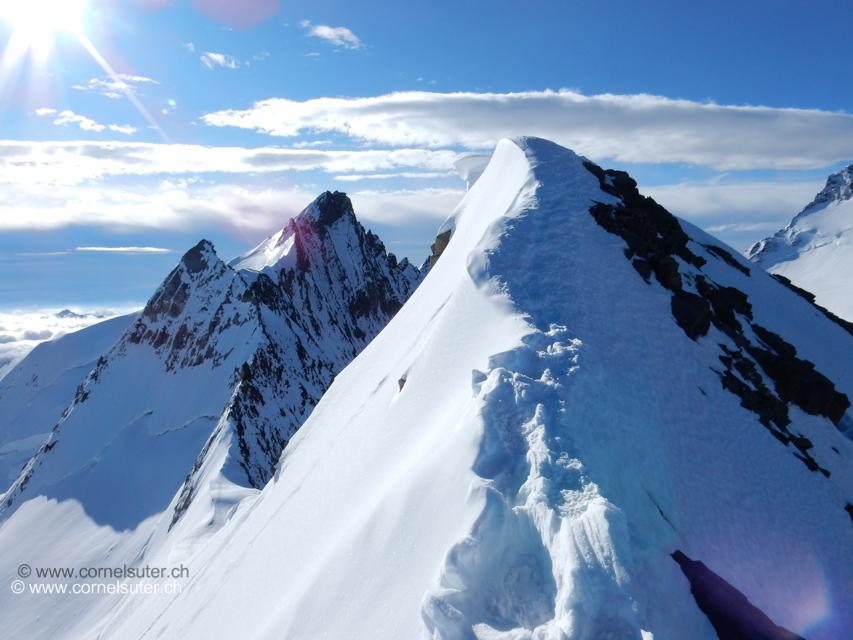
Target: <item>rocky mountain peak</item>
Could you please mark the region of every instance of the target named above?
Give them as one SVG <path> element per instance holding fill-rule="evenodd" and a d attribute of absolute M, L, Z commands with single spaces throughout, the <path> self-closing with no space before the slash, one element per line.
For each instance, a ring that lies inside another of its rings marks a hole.
<path fill-rule="evenodd" d="M 212 243 L 206 240 L 202 240 L 187 252 L 148 302 L 142 315 L 150 321 L 157 321 L 162 318 L 177 318 L 183 313 L 185 304 L 190 297 L 192 289 L 203 281 L 222 276 L 227 268 L 224 262 L 217 256 Z"/>
<path fill-rule="evenodd" d="M 332 192 L 326 191 L 317 198 L 312 205 L 303 212 L 300 217 L 312 213 L 314 218 L 319 225 L 325 227 L 329 227 L 347 214 L 352 215 L 353 209 L 351 201 L 345 193 L 336 191 Z"/>
<path fill-rule="evenodd" d="M 189 273 L 198 273 L 210 266 L 211 262 L 215 262 L 219 260 L 212 243 L 207 240 L 202 239 L 199 243 L 185 253 L 181 260 L 181 262 Z"/>
<path fill-rule="evenodd" d="M 818 193 L 813 202 L 808 205 L 803 211 L 803 213 L 808 212 L 822 204 L 837 201 L 844 201 L 853 198 L 853 164 L 846 166 L 841 172 L 832 174 L 828 177 L 826 185 L 822 191 Z"/>

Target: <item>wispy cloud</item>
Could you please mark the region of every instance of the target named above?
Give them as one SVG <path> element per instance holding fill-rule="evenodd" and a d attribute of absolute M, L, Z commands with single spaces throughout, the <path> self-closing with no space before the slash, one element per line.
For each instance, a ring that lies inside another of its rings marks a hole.
<path fill-rule="evenodd" d="M 75 124 L 84 131 L 101 132 L 105 130 L 109 130 L 128 135 L 135 133 L 137 129 L 129 125 L 106 125 L 100 124 L 91 119 L 68 110 L 59 113 L 53 124 L 58 125 Z M 56 110 L 47 108 L 37 109 L 35 113 L 40 116 L 57 115 Z"/>
<path fill-rule="evenodd" d="M 187 43 L 183 43 L 182 46 L 186 48 L 191 52 L 195 52 L 195 48 L 194 43 L 191 42 Z"/>
<path fill-rule="evenodd" d="M 853 158 L 853 115 L 813 110 L 707 104 L 649 95 L 610 95 L 586 96 L 571 90 L 500 94 L 403 92 L 368 98 L 320 98 L 301 102 L 278 98 L 261 101 L 248 110 L 227 110 L 204 115 L 203 122 L 215 126 L 230 126 L 252 129 L 276 136 L 293 137 L 305 132 L 332 132 L 379 145 L 429 147 L 461 146 L 472 149 L 491 149 L 500 138 L 529 135 L 547 138 L 592 158 L 641 163 L 684 163 L 710 166 L 721 170 L 766 168 L 783 169 L 808 169 L 821 168 Z"/>
<path fill-rule="evenodd" d="M 398 178 L 417 179 L 424 179 L 443 178 L 457 175 L 455 171 L 449 171 L 445 172 L 404 172 L 392 173 L 370 174 L 362 174 L 336 175 L 334 179 L 346 182 L 355 182 L 363 180 L 390 179 Z"/>
<path fill-rule="evenodd" d="M 159 82 L 149 78 L 124 74 L 119 74 L 114 78 L 109 76 L 91 79 L 82 85 L 72 85 L 71 88 L 85 91 L 99 93 L 107 97 L 118 99 L 122 98 L 128 92 L 137 93 L 139 85 L 144 83 L 155 84 L 159 84 Z"/>
<path fill-rule="evenodd" d="M 308 20 L 301 22 L 301 26 L 309 30 L 308 36 L 317 37 L 337 46 L 342 46 L 348 49 L 357 49 L 363 46 L 359 39 L 350 29 L 343 27 L 332 27 L 325 25 L 312 25 Z"/>
<path fill-rule="evenodd" d="M 224 68 L 235 69 L 239 67 L 240 63 L 233 57 L 229 55 L 217 53 L 205 52 L 200 58 L 202 63 L 209 69 L 213 69 L 217 65 Z"/>
<path fill-rule="evenodd" d="M 173 253 L 174 251 L 166 248 L 148 247 L 138 247 L 132 246 L 130 247 L 76 247 L 74 251 L 83 252 L 104 252 L 113 253 L 136 254 L 154 254 Z"/>

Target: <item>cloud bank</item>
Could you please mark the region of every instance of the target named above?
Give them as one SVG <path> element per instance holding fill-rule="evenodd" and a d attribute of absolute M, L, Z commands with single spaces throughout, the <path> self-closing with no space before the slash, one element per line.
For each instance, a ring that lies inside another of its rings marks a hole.
<path fill-rule="evenodd" d="M 292 170 L 297 171 L 319 170 L 343 174 L 387 172 L 402 169 L 417 169 L 430 172 L 453 170 L 453 162 L 458 154 L 449 150 L 410 149 L 341 151 L 306 149 L 211 147 L 196 145 L 119 142 L 30 142 L 0 141 L 0 184 L 29 185 L 69 185 L 111 176 L 149 176 L 161 174 L 220 173 L 266 173 Z M 74 123 L 71 112 L 63 112 L 60 116 Z M 51 109 L 45 115 L 55 114 Z"/>
<path fill-rule="evenodd" d="M 261 101 L 246 110 L 226 110 L 205 115 L 202 120 L 209 125 L 238 127 L 284 137 L 294 137 L 306 132 L 334 132 L 372 144 L 434 148 L 459 146 L 471 149 L 491 149 L 500 138 L 529 135 L 547 138 L 592 158 L 634 163 L 683 163 L 709 166 L 719 170 L 778 169 L 814 169 L 853 159 L 853 115 L 803 109 L 716 105 L 649 95 L 584 95 L 570 90 L 511 93 L 456 93 L 402 92 L 369 98 L 320 98 L 301 102 L 278 98 Z"/>
<path fill-rule="evenodd" d="M 0 313 L 0 379 L 10 371 L 39 343 L 51 339 L 56 339 L 66 334 L 99 322 L 106 316 L 112 316 L 114 312 L 99 312 L 100 318 L 93 314 L 87 314 L 74 317 L 57 317 L 55 309 L 31 313 Z"/>

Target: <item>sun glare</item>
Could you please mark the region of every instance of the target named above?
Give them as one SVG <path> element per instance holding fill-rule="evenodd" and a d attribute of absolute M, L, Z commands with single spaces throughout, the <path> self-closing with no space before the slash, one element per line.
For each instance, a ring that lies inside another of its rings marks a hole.
<path fill-rule="evenodd" d="M 13 28 L 13 39 L 17 41 L 17 48 L 29 48 L 36 58 L 44 58 L 50 52 L 56 32 L 67 31 L 76 35 L 82 32 L 84 13 L 89 0 L 0 0 L 0 19 Z"/>

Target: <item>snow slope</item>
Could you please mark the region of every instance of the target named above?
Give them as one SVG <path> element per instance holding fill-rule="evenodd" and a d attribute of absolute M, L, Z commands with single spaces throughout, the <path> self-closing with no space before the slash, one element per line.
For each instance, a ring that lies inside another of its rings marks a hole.
<path fill-rule="evenodd" d="M 23 466 L 44 442 L 73 398 L 75 391 L 94 367 L 98 358 L 110 349 L 139 314 L 129 314 L 101 322 L 53 340 L 40 343 L 25 358 L 0 381 L 0 472 L 0 483 L 6 487 L 15 479 Z"/>
<path fill-rule="evenodd" d="M 814 294 L 817 303 L 846 320 L 853 321 L 853 198 L 853 164 L 840 172 L 829 176 L 826 186 L 806 208 L 796 216 L 789 225 L 772 236 L 759 241 L 747 250 L 746 257 L 765 270 L 786 277 L 796 285 Z"/>
<path fill-rule="evenodd" d="M 421 276 L 407 261 L 397 262 L 375 235 L 361 228 L 344 193 L 324 193 L 278 234 L 253 251 L 254 263 L 239 259 L 233 269 L 218 258 L 211 244 L 203 240 L 183 257 L 137 318 L 69 393 L 57 419 L 36 415 L 30 427 L 14 419 L 14 428 L 41 434 L 33 443 L 38 450 L 3 495 L 0 542 L 5 550 L 2 571 L 11 570 L 22 560 L 58 556 L 58 561 L 83 566 L 113 554 L 129 565 L 139 560 L 144 550 L 173 527 L 194 502 L 227 512 L 232 500 L 252 495 L 269 480 L 280 453 L 336 375 L 377 334 L 417 286 Z M 43 595 L 48 611 L 28 633 L 46 638 L 60 628 L 75 637 L 61 606 L 51 606 Z M 0 619 L 18 632 L 19 612 L 0 606 Z M 37 351 L 21 364 L 21 372 L 39 367 Z M 272 245 L 284 234 L 292 239 L 286 251 Z M 27 413 L 10 394 L 7 404 L 22 415 Z M 90 615 L 98 615 L 83 599 L 76 604 Z M 86 615 L 75 609 L 74 618 L 85 625 Z M 64 388 L 53 394 L 61 401 Z M 209 518 L 204 529 L 213 530 Z"/>
<path fill-rule="evenodd" d="M 0 614 L 0 623 L 19 637 L 117 638 L 459 639 L 712 640 L 717 634 L 691 593 L 690 582 L 671 555 L 680 550 L 740 590 L 776 624 L 813 639 L 841 639 L 853 625 L 853 524 L 846 508 L 853 500 L 853 443 L 839 430 L 850 424 L 848 396 L 853 392 L 853 337 L 805 300 L 713 239 L 638 195 L 626 173 L 606 172 L 546 140 L 501 141 L 486 168 L 440 232 L 452 234 L 427 277 L 392 321 L 339 375 L 280 457 L 273 480 L 260 491 L 240 493 L 217 472 L 228 449 L 213 441 L 208 463 L 200 465 L 196 498 L 168 531 L 162 524 L 143 542 L 136 531 L 119 536 L 88 521 L 74 501 L 30 500 L 0 527 L 0 581 L 10 581 L 21 558 L 38 558 L 42 565 L 71 556 L 106 567 L 136 552 L 135 564 L 190 567 L 178 595 L 59 597 L 47 612 L 45 596 L 0 594 L 16 611 Z M 89 536 L 85 551 L 54 534 L 26 535 L 62 524 Z"/>

